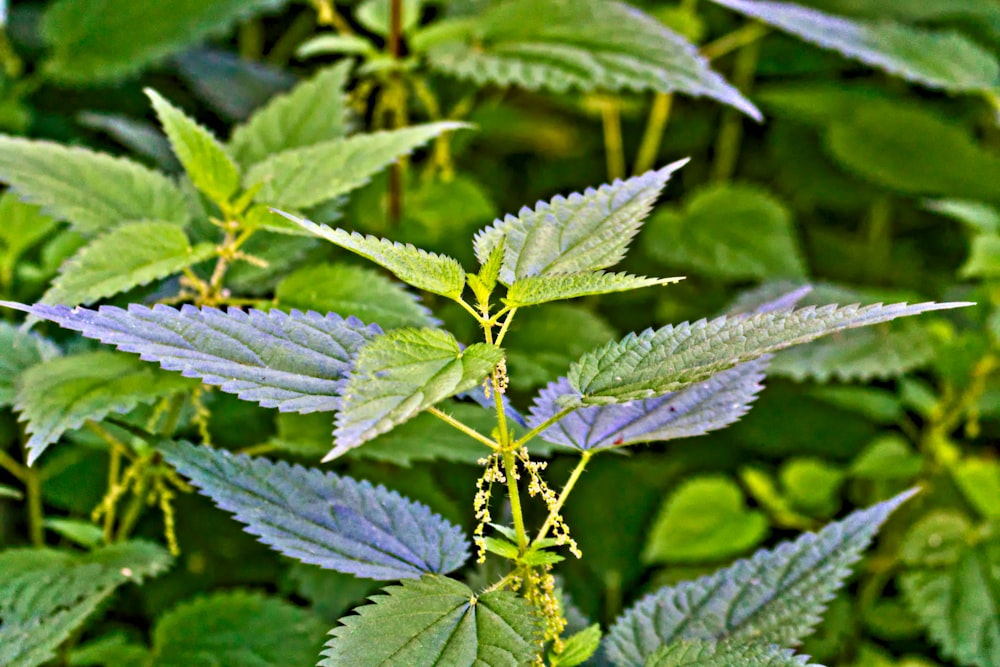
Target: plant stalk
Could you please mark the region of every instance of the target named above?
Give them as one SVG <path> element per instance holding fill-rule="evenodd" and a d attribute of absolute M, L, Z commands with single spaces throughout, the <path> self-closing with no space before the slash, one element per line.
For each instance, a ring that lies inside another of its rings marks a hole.
<path fill-rule="evenodd" d="M 524 521 L 517 480 L 516 461 L 513 451 L 506 450 L 502 455 L 513 521 L 519 548 L 522 554 L 527 550 L 528 542 Z"/>
<path fill-rule="evenodd" d="M 654 97 L 643 136 L 633 170 L 633 174 L 638 175 L 650 170 L 655 164 L 664 133 L 668 123 L 673 100 L 673 95 L 669 93 L 657 93 Z"/>
<path fill-rule="evenodd" d="M 600 104 L 608 177 L 611 181 L 624 177 L 626 169 L 622 134 L 620 106 L 617 99 L 609 96 L 602 99 Z"/>
<path fill-rule="evenodd" d="M 594 455 L 594 451 L 584 451 L 580 460 L 572 472 L 555 504 L 550 510 L 548 515 L 533 542 L 537 542 L 545 538 L 559 514 L 566 501 L 585 469 L 589 461 Z"/>
<path fill-rule="evenodd" d="M 729 181 L 737 166 L 743 133 L 743 119 L 739 112 L 728 108 L 723 114 L 722 123 L 715 146 L 715 160 L 713 164 L 711 180 L 717 183 Z M 737 55 L 735 60 L 732 81 L 736 88 L 745 94 L 752 85 L 760 53 L 760 41 L 753 41 L 744 47 Z"/>
<path fill-rule="evenodd" d="M 431 407 L 428 412 L 463 433 L 494 450 L 498 450 L 500 446 L 497 442 L 483 435 L 466 424 L 437 408 Z"/>

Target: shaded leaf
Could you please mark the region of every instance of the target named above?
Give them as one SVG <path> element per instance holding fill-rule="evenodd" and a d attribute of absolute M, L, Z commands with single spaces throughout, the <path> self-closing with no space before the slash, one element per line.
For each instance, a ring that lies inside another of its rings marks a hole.
<path fill-rule="evenodd" d="M 426 508 L 378 485 L 312 469 L 182 443 L 161 446 L 165 459 L 221 508 L 230 512 L 264 543 L 286 556 L 328 569 L 372 579 L 395 579 L 414 578 L 426 573 L 447 573 L 461 566 L 468 556 L 468 542 L 460 530 Z"/>
<path fill-rule="evenodd" d="M 37 364 L 55 358 L 60 352 L 56 346 L 40 336 L 0 320 L 0 408 L 12 405 L 15 401 L 15 384 L 18 378 L 24 371 Z"/>
<path fill-rule="evenodd" d="M 429 53 L 431 66 L 438 70 L 480 84 L 514 85 L 530 89 L 601 91 L 637 91 L 678 92 L 693 96 L 707 96 L 738 109 L 757 120 L 760 112 L 734 88 L 712 70 L 691 44 L 657 20 L 624 3 L 607 0 L 579 0 L 569 3 L 552 0 L 514 0 L 498 4 L 492 4 L 476 18 L 465 21 L 449 36 L 449 23 L 437 26 L 439 36 Z"/>
<path fill-rule="evenodd" d="M 359 255 L 389 270 L 401 280 L 419 289 L 454 298 L 460 296 L 465 284 L 465 273 L 458 261 L 450 257 L 428 252 L 410 245 L 339 229 L 335 229 L 284 213 L 279 213 L 311 233 Z"/>
<path fill-rule="evenodd" d="M 67 431 L 80 427 L 88 420 L 99 421 L 111 413 L 127 413 L 138 405 L 191 390 L 197 385 L 185 378 L 166 373 L 135 358 L 107 351 L 98 351 L 58 358 L 33 366 L 23 373 L 17 383 L 16 408 L 30 437 L 27 443 L 29 464 L 34 463 L 51 443 L 55 442 Z"/>
<path fill-rule="evenodd" d="M 507 591 L 496 591 L 477 596 L 465 584 L 442 577 L 425 577 L 387 588 L 385 594 L 373 596 L 371 604 L 355 609 L 356 614 L 341 619 L 341 625 L 333 629 L 320 667 L 337 667 L 348 664 L 357 667 L 382 667 L 412 665 L 475 665 L 483 667 L 518 667 L 529 662 L 537 646 L 537 620 L 527 602 Z"/>
<path fill-rule="evenodd" d="M 819 615 L 849 573 L 849 566 L 856 561 L 890 513 L 913 494 L 908 492 L 867 509 L 858 511 L 816 533 L 807 533 L 772 550 L 761 550 L 754 555 L 712 575 L 661 589 L 645 597 L 622 615 L 609 632 L 605 645 L 613 664 L 621 666 L 640 666 L 661 647 L 683 639 L 725 640 L 784 645 L 795 643 L 810 632 L 820 619 Z"/>
<path fill-rule="evenodd" d="M 607 273 L 599 272 L 557 273 L 545 273 L 519 279 L 514 282 L 503 299 L 504 303 L 512 307 L 521 307 L 585 296 L 633 290 L 652 286 L 674 284 L 683 278 L 649 278 L 631 275 L 626 273 Z"/>
<path fill-rule="evenodd" d="M 1000 462 L 990 459 L 968 457 L 953 465 L 951 469 L 951 473 L 955 482 L 971 506 L 983 517 L 990 520 L 1000 520 Z"/>
<path fill-rule="evenodd" d="M 150 99 L 174 152 L 194 185 L 216 202 L 228 202 L 240 186 L 240 170 L 214 135 L 152 89 L 148 88 L 144 91 Z"/>
<path fill-rule="evenodd" d="M 344 379 L 359 349 L 382 332 L 376 325 L 367 326 L 353 318 L 344 319 L 335 314 L 265 312 L 253 310 L 247 313 L 233 307 L 225 312 L 212 308 L 183 307 L 179 310 L 161 304 L 150 308 L 133 304 L 126 310 L 105 305 L 96 310 L 43 305 L 28 306 L 0 301 L 3 306 L 16 308 L 126 351 L 139 354 L 141 359 L 159 362 L 164 369 L 180 371 L 187 377 L 196 377 L 240 398 L 284 411 L 306 412 L 338 410 Z"/>
<path fill-rule="evenodd" d="M 931 87 L 955 92 L 992 89 L 1000 83 L 1000 66 L 994 56 L 971 40 L 954 31 L 933 31 L 885 21 L 874 24 L 833 16 L 793 4 L 754 0 L 711 0 L 716 3 L 790 33 L 819 46 L 829 48 L 900 77 Z"/>
<path fill-rule="evenodd" d="M 697 436 L 727 426 L 746 414 L 761 388 L 765 370 L 770 360 L 769 356 L 742 364 L 680 390 L 651 399 L 638 400 L 621 404 L 584 407 L 574 411 L 540 434 L 543 440 L 581 450 L 599 450 L 639 443 Z M 532 406 L 528 424 L 533 428 L 560 411 L 557 398 L 572 392 L 568 378 L 560 378 L 543 389 Z"/>
<path fill-rule="evenodd" d="M 0 180 L 7 183 L 23 200 L 39 205 L 44 213 L 68 222 L 77 230 L 90 234 L 130 221 L 153 219 L 185 224 L 190 220 L 184 196 L 169 178 L 129 160 L 91 151 L 85 148 L 64 146 L 52 142 L 0 136 Z"/>
<path fill-rule="evenodd" d="M 511 286 L 517 280 L 540 274 L 560 274 L 604 269 L 621 261 L 629 245 L 672 173 L 686 164 L 686 160 L 623 181 L 619 180 L 566 197 L 558 196 L 547 202 L 539 202 L 534 209 L 522 208 L 517 217 L 509 215 L 477 233 L 474 243 L 477 258 L 482 265 L 486 263 L 494 247 L 503 242 L 505 246 L 504 260 L 499 275 L 500 283 Z"/>
<path fill-rule="evenodd" d="M 964 278 L 996 279 L 1000 274 L 1000 236 L 992 233 L 976 235 L 972 240 L 969 256 L 959 271 L 959 275 Z"/>
<path fill-rule="evenodd" d="M 69 305 L 87 304 L 180 272 L 185 268 L 215 256 L 216 250 L 213 243 L 202 243 L 192 248 L 184 231 L 176 225 L 164 222 L 138 222 L 124 224 L 109 231 L 87 244 L 60 268 L 60 272 L 42 299 L 42 303 Z"/>
<path fill-rule="evenodd" d="M 280 599 L 239 590 L 214 594 L 183 603 L 168 611 L 159 618 L 153 633 L 154 655 L 152 663 L 159 667 L 189 667 L 193 665 L 211 665 L 215 667 L 306 667 L 313 664 L 321 648 L 325 627 L 321 620 L 307 611 Z"/>
<path fill-rule="evenodd" d="M 447 398 L 477 386 L 497 366 L 503 355 L 501 348 L 482 343 L 470 345 L 463 350 L 450 333 L 436 329 L 407 329 L 393 330 L 377 338 L 362 349 L 350 374 L 343 396 L 343 405 L 337 416 L 334 434 L 334 447 L 324 460 L 330 460 L 411 418 L 420 412 Z"/>
<path fill-rule="evenodd" d="M 461 123 L 442 122 L 413 126 L 398 130 L 378 132 L 346 138 L 338 138 L 303 147 L 289 149 L 269 156 L 250 168 L 243 180 L 247 188 L 262 184 L 257 200 L 281 208 L 302 209 L 317 205 L 349 192 L 367 183 L 370 177 L 427 142 L 445 132 L 467 127 Z"/>
<path fill-rule="evenodd" d="M 23 254 L 48 236 L 57 225 L 57 221 L 42 213 L 40 208 L 23 202 L 10 190 L 0 195 L 0 275 L 12 275 L 16 264 Z"/>
<path fill-rule="evenodd" d="M 345 136 L 347 128 L 347 105 L 345 89 L 352 63 L 347 60 L 318 71 L 312 78 L 299 84 L 288 93 L 276 96 L 241 125 L 233 130 L 229 145 L 232 154 L 241 165 L 248 167 L 262 161 L 271 155 L 290 149 L 304 147 Z"/>

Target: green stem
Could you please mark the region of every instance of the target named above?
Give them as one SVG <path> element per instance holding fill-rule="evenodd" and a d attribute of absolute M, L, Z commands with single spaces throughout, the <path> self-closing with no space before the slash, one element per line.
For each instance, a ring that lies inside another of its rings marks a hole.
<path fill-rule="evenodd" d="M 669 93 L 657 93 L 654 98 L 636 160 L 633 171 L 636 175 L 646 172 L 654 166 L 668 121 L 672 105 L 673 95 Z"/>
<path fill-rule="evenodd" d="M 186 394 L 178 394 L 171 398 L 168 412 L 161 428 L 160 433 L 168 437 L 172 436 L 176 429 L 184 406 L 187 398 Z"/>
<path fill-rule="evenodd" d="M 145 504 L 145 500 L 149 485 L 149 473 L 148 468 L 139 472 L 139 479 L 135 486 L 134 493 L 120 523 L 116 537 L 117 542 L 124 541 L 131 533 L 140 517 Z"/>
<path fill-rule="evenodd" d="M 731 52 L 745 47 L 758 41 L 768 34 L 769 29 L 761 23 L 748 23 L 740 28 L 721 37 L 701 48 L 701 54 L 710 60 L 719 58 Z"/>
<path fill-rule="evenodd" d="M 533 542 L 536 543 L 545 538 L 559 514 L 566 501 L 585 469 L 589 461 L 596 452 L 590 451 L 584 451 L 579 462 L 572 472 L 555 504 L 550 510 L 548 515 Z"/>
<path fill-rule="evenodd" d="M 122 456 L 121 451 L 115 447 L 110 448 L 110 454 L 108 478 L 108 494 L 111 494 L 113 490 L 117 487 L 120 481 L 120 477 Z M 103 531 L 104 539 L 107 544 L 111 544 L 114 537 L 114 528 L 116 503 L 110 502 L 104 510 L 103 525 Z"/>
<path fill-rule="evenodd" d="M 252 61 L 259 60 L 263 52 L 265 37 L 263 23 L 258 19 L 251 19 L 240 23 L 237 37 L 239 54 L 242 59 Z"/>
<path fill-rule="evenodd" d="M 389 185 L 388 200 L 388 217 L 390 226 L 397 226 L 402 219 L 403 211 L 403 164 L 401 159 L 390 165 L 388 176 Z M 391 58 L 398 61 L 402 56 L 402 0 L 390 0 L 389 7 L 389 34 L 387 40 L 387 49 Z M 389 86 L 393 89 L 392 127 L 398 129 L 406 125 L 406 89 L 398 73 L 392 73 Z"/>
<path fill-rule="evenodd" d="M 494 450 L 498 450 L 500 446 L 497 442 L 483 435 L 474 429 L 437 408 L 431 407 L 428 412 L 458 430 L 481 443 Z"/>
<path fill-rule="evenodd" d="M 620 107 L 616 98 L 606 97 L 601 100 L 600 105 L 608 175 L 609 181 L 624 177 L 626 170 L 622 135 Z"/>
<path fill-rule="evenodd" d="M 37 469 L 31 468 L 25 468 L 25 493 L 27 500 L 28 519 L 30 540 L 32 544 L 39 547 L 44 546 L 44 518 L 41 489 L 41 480 Z"/>
<path fill-rule="evenodd" d="M 508 331 L 509 326 L 518 308 L 511 308 L 493 343 L 499 347 Z"/>
<path fill-rule="evenodd" d="M 7 34 L 6 27 L 0 27 L 0 62 L 7 77 L 11 79 L 16 79 L 20 77 L 23 72 L 23 62 L 14 49 Z"/>
<path fill-rule="evenodd" d="M 722 125 L 715 146 L 715 158 L 712 171 L 712 181 L 717 182 L 726 182 L 732 177 L 737 165 L 743 132 L 743 118 L 737 111 L 727 110 L 723 115 Z M 738 53 L 734 65 L 732 81 L 736 88 L 745 93 L 750 89 L 760 54 L 760 43 L 756 41 L 749 44 Z"/>
<path fill-rule="evenodd" d="M 537 435 L 545 430 L 560 420 L 564 417 L 577 409 L 577 407 L 570 407 L 564 408 L 529 431 L 511 445 L 515 450 L 523 446 Z"/>
<path fill-rule="evenodd" d="M 502 455 L 508 489 L 509 498 L 514 526 L 520 551 L 524 553 L 529 545 L 525 527 L 516 475 L 516 460 L 512 451 L 504 451 Z"/>
<path fill-rule="evenodd" d="M 278 39 L 268 53 L 265 59 L 269 64 L 284 66 L 293 58 L 299 45 L 315 31 L 316 23 L 315 13 L 307 9 L 299 13 L 282 35 Z"/>
<path fill-rule="evenodd" d="M 0 448 L 0 468 L 4 469 L 21 482 L 25 482 L 28 475 L 28 469 L 12 457 L 5 451 Z"/>
<path fill-rule="evenodd" d="M 878 282 L 877 278 L 885 274 L 885 270 L 890 256 L 892 217 L 892 198 L 886 194 L 875 199 L 870 208 L 866 223 L 867 259 L 865 271 L 868 282 Z"/>

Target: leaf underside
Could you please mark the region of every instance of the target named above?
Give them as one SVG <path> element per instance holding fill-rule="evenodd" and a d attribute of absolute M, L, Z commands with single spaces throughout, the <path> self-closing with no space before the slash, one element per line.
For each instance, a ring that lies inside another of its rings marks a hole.
<path fill-rule="evenodd" d="M 426 508 L 378 485 L 299 466 L 181 443 L 160 446 L 165 459 L 222 509 L 233 513 L 237 520 L 247 525 L 246 530 L 274 549 L 300 561 L 360 577 L 385 580 L 415 578 L 427 573 L 446 573 L 461 567 L 468 555 L 468 542 L 460 529 Z"/>

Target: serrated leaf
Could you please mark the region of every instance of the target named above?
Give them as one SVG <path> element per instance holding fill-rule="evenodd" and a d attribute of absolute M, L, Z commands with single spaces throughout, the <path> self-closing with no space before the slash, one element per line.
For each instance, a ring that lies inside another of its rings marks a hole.
<path fill-rule="evenodd" d="M 42 299 L 42 303 L 69 305 L 87 304 L 177 273 L 185 268 L 215 256 L 215 244 L 203 243 L 192 248 L 184 231 L 176 225 L 164 222 L 138 222 L 121 225 L 94 239 L 63 264 L 58 275 Z"/>
<path fill-rule="evenodd" d="M 988 90 L 1000 84 L 1000 66 L 994 56 L 957 32 L 953 31 L 933 31 L 883 20 L 876 24 L 834 16 L 792 4 L 754 0 L 711 0 L 718 4 L 797 36 L 813 44 L 835 50 L 847 56 L 924 86 L 954 92 Z"/>
<path fill-rule="evenodd" d="M 133 304 L 126 310 L 105 305 L 96 310 L 44 305 L 27 306 L 9 302 L 0 302 L 4 306 L 19 309 L 125 351 L 139 354 L 141 359 L 159 362 L 164 369 L 179 371 L 187 377 L 196 377 L 240 398 L 284 411 L 309 412 L 338 410 L 344 379 L 359 349 L 382 332 L 375 324 L 367 326 L 353 318 L 345 319 L 333 314 L 269 311 L 229 309 L 225 312 L 217 309 L 185 306 L 178 310 L 161 304 L 150 308 Z"/>
<path fill-rule="evenodd" d="M 468 555 L 468 543 L 462 531 L 421 505 L 383 487 L 322 471 L 181 443 L 161 446 L 165 459 L 224 510 L 234 513 L 235 518 L 246 525 L 246 531 L 281 553 L 301 561 L 337 571 L 371 579 L 409 579 L 428 573 L 446 573 L 461 567 Z"/>
<path fill-rule="evenodd" d="M 43 64 L 46 77 L 63 83 L 80 84 L 114 81 L 136 73 L 150 64 L 210 36 L 223 34 L 239 21 L 263 11 L 279 9 L 285 4 L 284 0 L 215 0 L 209 3 L 198 0 L 61 0 L 50 5 L 43 16 L 41 30 L 43 38 L 50 51 L 49 59 Z"/>
<path fill-rule="evenodd" d="M 322 621 L 311 613 L 284 600 L 246 591 L 233 591 L 214 594 L 183 603 L 166 612 L 158 619 L 153 635 L 154 649 L 152 663 L 159 667 L 189 667 L 193 665 L 211 665 L 215 667 L 303 667 L 313 664 L 321 648 L 325 627 Z"/>
<path fill-rule="evenodd" d="M 500 348 L 482 343 L 470 345 L 463 350 L 451 334 L 443 330 L 403 328 L 391 331 L 377 338 L 362 349 L 350 374 L 343 395 L 343 405 L 337 416 L 334 434 L 334 447 L 324 460 L 330 460 L 411 418 L 420 412 L 447 398 L 475 387 L 494 369 L 504 355 Z"/>
<path fill-rule="evenodd" d="M 506 305 L 513 307 L 524 307 L 553 301 L 569 299 L 586 296 L 633 290 L 653 286 L 673 284 L 683 279 L 678 277 L 672 278 L 651 278 L 636 276 L 625 273 L 607 273 L 599 272 L 586 272 L 534 275 L 516 280 L 511 286 L 503 300 Z"/>
<path fill-rule="evenodd" d="M 593 624 L 569 637 L 565 640 L 562 652 L 556 655 L 549 653 L 549 662 L 552 667 L 575 667 L 587 661 L 597 651 L 602 635 L 600 624 Z"/>
<path fill-rule="evenodd" d="M 491 5 L 475 19 L 463 22 L 463 29 L 429 50 L 430 65 L 440 71 L 481 84 L 514 85 L 530 89 L 544 89 L 560 92 L 576 89 L 586 91 L 637 91 L 678 92 L 692 96 L 707 96 L 736 108 L 756 119 L 760 119 L 760 112 L 734 88 L 710 68 L 693 45 L 655 19 L 624 3 L 607 0 L 580 0 L 570 3 L 557 0 L 514 0 Z"/>
<path fill-rule="evenodd" d="M 144 91 L 150 99 L 174 153 L 183 166 L 193 184 L 215 202 L 224 204 L 236 193 L 240 185 L 240 171 L 217 138 L 208 130 L 199 124 L 152 89 L 148 88 Z"/>
<path fill-rule="evenodd" d="M 796 656 L 792 650 L 762 643 L 726 642 L 719 642 L 700 640 L 681 640 L 662 647 L 646 659 L 644 667 L 735 667 L 822 667 L 807 662 L 808 656 Z"/>
<path fill-rule="evenodd" d="M 499 274 L 500 283 L 510 286 L 520 279 L 541 274 L 557 274 L 599 270 L 616 264 L 623 258 L 629 245 L 672 173 L 686 164 L 686 160 L 623 181 L 619 180 L 566 197 L 558 196 L 547 202 L 539 202 L 534 209 L 522 208 L 517 217 L 509 215 L 477 233 L 474 243 L 476 255 L 481 264 L 485 264 L 496 245 L 505 242 L 504 261 Z"/>
<path fill-rule="evenodd" d="M 465 584 L 443 577 L 426 577 L 387 588 L 385 594 L 373 596 L 371 604 L 357 608 L 355 614 L 341 619 L 341 624 L 331 631 L 331 638 L 319 667 L 339 667 L 346 664 L 355 667 L 402 667 L 408 665 L 476 665 L 482 667 L 519 667 L 529 662 L 536 648 L 537 620 L 529 604 L 508 591 L 496 591 L 477 596 Z"/>
<path fill-rule="evenodd" d="M 747 184 L 721 184 L 702 189 L 687 201 L 683 211 L 663 210 L 651 217 L 646 225 L 643 236 L 643 246 L 652 257 L 673 266 L 694 269 L 701 273 L 733 280 L 756 278 L 785 278 L 803 276 L 804 270 L 803 261 L 789 211 L 782 202 L 766 190 Z"/>
<path fill-rule="evenodd" d="M 244 179 L 246 188 L 262 185 L 256 200 L 279 208 L 305 209 L 345 194 L 367 183 L 370 177 L 427 142 L 445 132 L 467 127 L 461 123 L 441 122 L 413 126 L 399 130 L 378 132 L 325 141 L 308 146 L 286 150 L 269 156 L 249 169 Z"/>
<path fill-rule="evenodd" d="M 12 405 L 15 401 L 15 382 L 24 371 L 37 364 L 57 357 L 61 353 L 56 346 L 42 337 L 5 322 L 0 322 L 0 408 Z"/>
<path fill-rule="evenodd" d="M 275 299 L 280 306 L 304 311 L 335 312 L 344 316 L 354 316 L 366 322 L 374 322 L 387 329 L 409 326 L 416 327 L 433 325 L 437 322 L 428 309 L 420 304 L 418 296 L 374 270 L 341 263 L 337 264 L 318 264 L 304 267 L 294 272 L 279 283 L 275 291 Z"/>
<path fill-rule="evenodd" d="M 419 289 L 453 298 L 460 296 L 465 284 L 465 272 L 458 261 L 450 257 L 425 251 L 410 245 L 330 227 L 278 211 L 283 216 L 315 235 L 361 256 L 387 269 L 403 281 Z"/>
<path fill-rule="evenodd" d="M 83 234 L 92 234 L 126 222 L 148 219 L 164 220 L 182 225 L 188 223 L 189 215 L 184 196 L 168 177 L 131 161 L 77 147 L 68 147 L 52 142 L 0 136 L 0 180 L 6 183 L 25 201 L 39 205 L 45 214 L 66 221 Z"/>
<path fill-rule="evenodd" d="M 983 517 L 988 520 L 1000 520 L 1000 462 L 993 459 L 967 457 L 951 467 L 951 473 L 955 483 L 971 506 Z"/>
<path fill-rule="evenodd" d="M 233 130 L 229 145 L 232 154 L 240 164 L 247 168 L 262 161 L 271 155 L 290 149 L 305 147 L 344 136 L 347 129 L 347 104 L 345 89 L 351 67 L 351 61 L 347 60 L 320 70 L 312 78 L 299 84 L 286 94 L 276 96 L 265 106 L 256 112 L 244 123 Z"/>
<path fill-rule="evenodd" d="M 769 524 L 767 516 L 762 512 L 748 509 L 741 487 L 727 477 L 715 475 L 691 478 L 680 485 L 661 507 L 649 533 L 642 557 L 645 563 L 694 563 L 721 560 L 748 551 L 766 538 Z"/>
<path fill-rule="evenodd" d="M 977 537 L 964 516 L 955 513 L 937 512 L 925 517 L 909 531 L 901 551 L 902 559 L 911 567 L 900 576 L 900 583 L 907 605 L 928 631 L 933 642 L 940 647 L 944 656 L 964 665 L 984 667 L 1000 664 L 1000 542 L 995 536 Z"/>
<path fill-rule="evenodd" d="M 598 451 L 632 444 L 698 436 L 728 426 L 746 414 L 761 388 L 765 370 L 770 360 L 767 356 L 719 373 L 706 380 L 656 398 L 639 400 L 621 404 L 584 407 L 569 414 L 541 433 L 539 437 L 549 442 L 577 449 Z M 528 425 L 534 427 L 561 411 L 556 399 L 573 391 L 568 379 L 561 378 L 544 387 L 531 407 Z"/>
<path fill-rule="evenodd" d="M 116 544 L 80 556 L 45 548 L 8 549 L 0 554 L 0 663 L 8 667 L 34 667 L 55 658 L 55 651 L 117 587 L 129 581 L 137 582 L 160 573 L 168 567 L 172 559 L 165 550 L 154 544 L 136 541 Z"/>
<path fill-rule="evenodd" d="M 652 397 L 682 388 L 738 364 L 793 345 L 803 343 L 837 331 L 884 322 L 900 317 L 968 305 L 963 303 L 928 303 L 915 304 L 827 306 L 780 310 L 673 325 L 629 336 L 586 354 L 571 367 L 567 378 L 576 393 L 557 398 L 560 403 L 607 404 Z"/>
<path fill-rule="evenodd" d="M 26 422 L 28 463 L 32 465 L 51 443 L 55 442 L 67 431 L 80 427 L 88 420 L 99 421 L 111 413 L 127 413 L 138 405 L 191 390 L 196 386 L 191 380 L 166 373 L 135 358 L 106 351 L 97 351 L 53 359 L 31 367 L 20 376 L 17 385 L 15 409 L 20 413 L 20 420 Z"/>
<path fill-rule="evenodd" d="M 684 639 L 727 640 L 787 646 L 806 636 L 820 620 L 819 615 L 849 573 L 849 566 L 856 561 L 890 513 L 914 493 L 908 492 L 870 508 L 858 511 L 816 533 L 807 533 L 772 550 L 760 550 L 749 559 L 737 561 L 734 565 L 709 576 L 661 589 L 645 597 L 622 615 L 609 632 L 605 645 L 612 662 L 620 667 L 641 665 L 662 646 Z"/>

